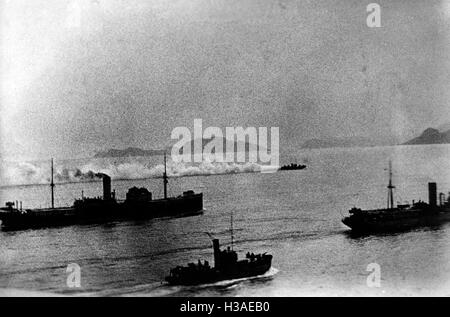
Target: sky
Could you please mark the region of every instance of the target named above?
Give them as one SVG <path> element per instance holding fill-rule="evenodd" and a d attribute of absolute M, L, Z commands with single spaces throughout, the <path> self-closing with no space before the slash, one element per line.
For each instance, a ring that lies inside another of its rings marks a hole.
<path fill-rule="evenodd" d="M 96 151 L 133 146 L 145 148 L 160 148 L 170 143 L 170 134 L 175 127 L 185 126 L 193 130 L 193 119 L 203 119 L 203 126 L 280 127 L 280 148 L 298 147 L 309 138 L 346 137 L 367 137 L 377 140 L 394 138 L 405 140 L 428 128 L 450 122 L 450 1 L 420 0 L 394 0 L 377 2 L 381 7 L 381 28 L 368 28 L 366 6 L 373 1 L 350 0 L 36 0 L 1 0 L 1 33 L 0 156 L 8 159 L 67 158 L 92 156 Z"/>

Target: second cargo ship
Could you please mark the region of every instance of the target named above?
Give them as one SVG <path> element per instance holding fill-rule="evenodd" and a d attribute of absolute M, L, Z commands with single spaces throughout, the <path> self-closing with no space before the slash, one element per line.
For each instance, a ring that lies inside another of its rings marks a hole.
<path fill-rule="evenodd" d="M 198 215 L 203 213 L 203 193 L 195 193 L 191 190 L 185 191 L 182 195 L 175 197 L 168 197 L 167 190 L 168 178 L 166 164 L 166 158 L 164 154 L 164 171 L 163 175 L 164 197 L 160 199 L 152 199 L 152 193 L 145 188 L 132 187 L 128 190 L 125 201 L 116 199 L 115 191 L 111 191 L 111 178 L 105 174 L 101 174 L 103 181 L 103 196 L 92 198 L 83 197 L 76 199 L 71 207 L 54 207 L 53 160 L 51 171 L 51 208 L 22 209 L 22 204 L 18 202 L 7 202 L 5 207 L 0 208 L 1 228 L 13 230 L 17 229 L 36 228 L 77 224 L 102 223 L 113 221 L 147 219 L 161 217 L 181 217 Z"/>
<path fill-rule="evenodd" d="M 389 164 L 389 175 L 387 208 L 380 209 L 364 210 L 355 207 L 349 210 L 349 216 L 343 218 L 342 222 L 358 234 L 369 234 L 379 232 L 392 232 L 408 230 L 414 228 L 424 226 L 432 226 L 439 225 L 450 220 L 450 195 L 446 198 L 444 194 L 440 193 L 438 203 L 437 187 L 435 182 L 428 183 L 428 192 L 429 196 L 428 203 L 421 201 L 412 201 L 412 204 L 398 204 L 394 206 L 393 190 L 395 187 L 392 183 L 392 173 L 391 164 Z"/>

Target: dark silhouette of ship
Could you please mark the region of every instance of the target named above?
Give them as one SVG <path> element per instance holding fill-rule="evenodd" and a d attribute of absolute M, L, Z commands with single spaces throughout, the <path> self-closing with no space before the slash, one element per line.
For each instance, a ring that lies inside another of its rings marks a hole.
<path fill-rule="evenodd" d="M 412 204 L 407 203 L 394 206 L 393 189 L 396 187 L 392 185 L 392 169 L 390 162 L 389 167 L 389 175 L 387 208 L 370 210 L 364 210 L 355 207 L 349 210 L 349 216 L 343 218 L 342 222 L 346 225 L 351 228 L 353 233 L 364 234 L 379 232 L 392 232 L 408 230 L 413 228 L 425 226 L 436 226 L 450 220 L 450 194 L 446 199 L 443 193 L 439 193 L 439 205 L 437 201 L 437 187 L 435 182 L 428 183 L 429 200 L 428 203 L 421 201 L 412 201 Z"/>
<path fill-rule="evenodd" d="M 9 229 L 18 229 L 48 227 L 77 224 L 104 223 L 112 221 L 147 219 L 159 217 L 182 217 L 203 214 L 203 193 L 194 193 L 191 189 L 176 197 L 167 197 L 167 188 L 168 180 L 166 168 L 166 158 L 164 154 L 164 163 L 165 167 L 163 175 L 164 189 L 164 198 L 158 199 L 152 199 L 152 194 L 145 188 L 129 188 L 124 201 L 116 199 L 115 191 L 111 191 L 111 178 L 105 174 L 97 174 L 103 178 L 103 196 L 90 198 L 82 196 L 74 201 L 73 206 L 67 207 L 54 207 L 53 159 L 51 171 L 51 208 L 22 209 L 22 202 L 11 202 L 6 202 L 6 207 L 0 208 L 0 219 L 2 223 L 2 228 Z"/>
<path fill-rule="evenodd" d="M 199 259 L 197 264 L 191 263 L 184 267 L 178 266 L 170 270 L 170 274 L 164 278 L 170 285 L 193 285 L 208 284 L 226 280 L 229 280 L 259 276 L 267 272 L 271 267 L 272 255 L 264 253 L 260 254 L 247 253 L 246 258 L 242 260 L 238 260 L 238 255 L 233 249 L 233 231 L 231 228 L 231 247 L 221 251 L 218 239 L 212 239 L 214 254 L 214 265 L 212 268 L 207 260 L 203 264 Z"/>
<path fill-rule="evenodd" d="M 280 172 L 282 170 L 298 170 L 305 169 L 306 167 L 306 165 L 296 164 L 297 163 L 292 163 L 288 165 L 284 165 L 279 168 Z"/>

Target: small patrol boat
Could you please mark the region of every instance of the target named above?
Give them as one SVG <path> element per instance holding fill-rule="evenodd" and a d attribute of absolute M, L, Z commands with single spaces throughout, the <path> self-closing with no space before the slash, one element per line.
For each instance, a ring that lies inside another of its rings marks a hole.
<path fill-rule="evenodd" d="M 229 247 L 221 251 L 218 239 L 213 239 L 214 259 L 214 267 L 210 266 L 208 260 L 203 263 L 199 260 L 197 264 L 191 263 L 184 267 L 178 266 L 170 270 L 170 274 L 164 278 L 170 285 L 195 285 L 212 283 L 225 280 L 229 280 L 257 276 L 266 273 L 271 267 L 272 255 L 264 253 L 260 254 L 247 253 L 246 258 L 242 260 L 238 260 L 238 256 L 236 252 Z"/>
<path fill-rule="evenodd" d="M 299 170 L 305 169 L 306 167 L 306 165 L 304 165 L 300 164 L 292 163 L 288 165 L 284 165 L 279 168 L 280 171 Z"/>
<path fill-rule="evenodd" d="M 170 270 L 170 274 L 164 278 L 171 285 L 193 285 L 208 284 L 226 280 L 229 280 L 259 276 L 265 273 L 270 269 L 273 256 L 267 253 L 259 254 L 255 254 L 247 252 L 245 259 L 238 260 L 238 255 L 233 249 L 233 231 L 231 228 L 231 248 L 228 246 L 226 250 L 221 250 L 218 238 L 212 240 L 214 255 L 214 266 L 210 266 L 208 260 L 203 263 L 198 259 L 198 263 L 190 263 L 186 266 L 178 266 Z"/>

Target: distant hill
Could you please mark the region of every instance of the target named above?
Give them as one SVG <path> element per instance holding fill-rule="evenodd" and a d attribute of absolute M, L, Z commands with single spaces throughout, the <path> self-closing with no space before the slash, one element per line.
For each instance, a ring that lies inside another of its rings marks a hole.
<path fill-rule="evenodd" d="M 121 157 L 142 156 L 149 156 L 160 155 L 164 154 L 164 150 L 145 150 L 140 148 L 134 147 L 129 147 L 127 148 L 122 150 L 118 149 L 111 149 L 104 151 L 97 152 L 97 153 L 93 156 L 97 158 L 114 157 Z"/>
<path fill-rule="evenodd" d="M 94 156 L 95 158 L 118 157 L 148 156 L 160 155 L 164 155 L 164 150 L 157 150 L 153 149 L 147 150 L 135 147 L 129 147 L 125 149 L 111 149 L 104 151 L 97 152 Z M 239 142 L 235 141 L 233 151 L 237 152 L 238 148 L 244 148 L 247 153 L 250 148 L 250 144 L 248 141 L 244 142 Z M 223 144 L 223 150 L 225 153 L 227 149 L 226 146 L 227 142 L 231 142 L 233 141 L 224 138 L 218 140 Z M 209 142 L 213 139 L 202 139 L 202 150 Z M 194 144 L 195 140 L 191 140 L 191 150 L 194 154 Z M 166 150 L 169 155 L 171 152 L 171 147 Z M 257 144 L 254 148 L 258 149 Z M 262 151 L 266 149 L 261 148 Z M 267 141 L 270 142 L 270 139 Z"/>
<path fill-rule="evenodd" d="M 302 144 L 302 148 L 307 148 L 311 149 L 318 148 L 344 147 L 365 147 L 396 144 L 392 140 L 378 141 L 369 138 L 361 137 L 351 137 L 347 138 L 336 138 L 312 139 L 308 140 Z"/>
<path fill-rule="evenodd" d="M 450 130 L 444 131 L 446 132 L 441 132 L 437 129 L 431 128 L 427 128 L 429 129 L 424 130 L 422 134 L 419 136 L 415 138 L 404 143 L 402 144 L 407 145 L 432 144 L 441 144 L 450 143 Z"/>

